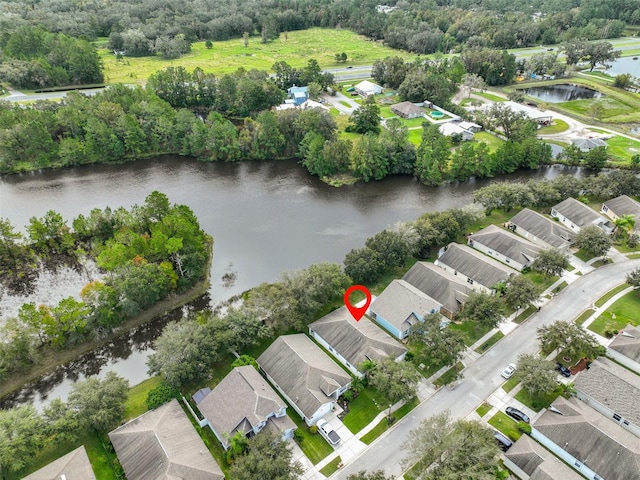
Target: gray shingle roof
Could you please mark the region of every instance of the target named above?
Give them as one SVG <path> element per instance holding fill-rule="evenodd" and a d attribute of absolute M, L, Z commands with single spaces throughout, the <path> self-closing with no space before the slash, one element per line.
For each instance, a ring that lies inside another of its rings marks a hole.
<path fill-rule="evenodd" d="M 450 243 L 447 247 L 446 251 L 438 258 L 437 262 L 445 265 L 455 270 L 472 279 L 476 282 L 488 288 L 492 288 L 501 281 L 506 281 L 510 276 L 520 274 L 517 271 L 487 256 L 468 246 L 454 243 Z"/>
<path fill-rule="evenodd" d="M 637 362 L 640 362 L 640 327 L 635 327 L 628 325 L 611 343 L 608 347 Z"/>
<path fill-rule="evenodd" d="M 371 310 L 386 320 L 401 331 L 405 330 L 418 321 L 417 317 L 413 314 L 424 316 L 429 313 L 432 309 L 439 310 L 440 303 L 406 281 L 397 279 L 392 281 L 378 297 L 373 302 L 371 306 Z"/>
<path fill-rule="evenodd" d="M 418 289 L 440 304 L 449 311 L 453 313 L 457 312 L 468 297 L 472 291 L 465 282 L 460 281 L 456 276 L 430 263 L 424 262 L 417 262 L 403 277 L 404 280 Z"/>
<path fill-rule="evenodd" d="M 29 475 L 23 478 L 23 480 L 60 480 L 63 474 L 66 480 L 94 480 L 95 476 L 90 463 L 85 447 L 83 445 Z"/>
<path fill-rule="evenodd" d="M 356 322 L 348 311 L 345 305 L 309 325 L 309 328 L 319 335 L 353 366 L 357 366 L 368 359 L 376 362 L 389 357 L 395 359 L 408 351 L 398 342 L 374 323 L 364 317 L 360 321 Z"/>
<path fill-rule="evenodd" d="M 392 105 L 391 108 L 394 112 L 399 112 L 405 115 L 423 115 L 424 111 L 419 107 L 408 101 L 405 101 L 400 103 Z"/>
<path fill-rule="evenodd" d="M 568 198 L 553 207 L 553 209 L 565 217 L 580 228 L 590 225 L 596 225 L 601 222 L 606 224 L 606 220 L 592 209 L 583 203 L 573 198 Z"/>
<path fill-rule="evenodd" d="M 603 203 L 609 210 L 613 212 L 619 217 L 626 215 L 634 215 L 637 223 L 640 223 L 640 203 L 626 195 L 622 195 L 609 200 Z"/>
<path fill-rule="evenodd" d="M 266 421 L 268 416 L 273 414 L 286 407 L 285 403 L 253 366 L 243 366 L 235 368 L 202 400 L 197 405 L 201 413 L 208 419 L 212 426 L 219 435 L 231 437 L 238 431 L 246 433 L 262 422 Z"/>
<path fill-rule="evenodd" d="M 309 419 L 321 405 L 334 401 L 331 396 L 335 391 L 351 382 L 351 377 L 303 333 L 278 337 L 257 360 L 260 366 L 278 385 L 282 390 Z"/>
<path fill-rule="evenodd" d="M 532 210 L 526 208 L 511 218 L 510 223 L 515 225 L 530 233 L 551 247 L 558 248 L 562 248 L 571 244 L 575 237 L 575 233 L 557 222 L 546 217 Z"/>
<path fill-rule="evenodd" d="M 601 357 L 590 364 L 590 368 L 579 373 L 576 377 L 574 382 L 576 389 L 583 392 L 620 415 L 631 421 L 636 425 L 640 426 L 640 376 L 633 373 L 605 358 Z"/>
<path fill-rule="evenodd" d="M 164 480 L 222 480 L 224 475 L 176 399 L 132 420 L 108 434 L 128 480 L 147 480 L 151 479 Z"/>
<path fill-rule="evenodd" d="M 534 423 L 535 428 L 580 461 L 586 464 L 600 476 L 605 479 L 640 480 L 640 443 L 637 437 L 576 398 L 565 399 L 559 396 L 553 405 L 557 410 L 561 411 L 563 415 L 555 413 L 549 410 L 542 414 Z"/>
<path fill-rule="evenodd" d="M 537 442 L 527 435 L 523 435 L 504 455 L 527 474 L 530 475 L 530 479 L 545 480 L 581 480 L 584 478 L 565 464 Z"/>
<path fill-rule="evenodd" d="M 511 232 L 494 225 L 489 226 L 470 236 L 469 239 L 522 264 L 526 264 L 536 258 L 541 248 L 531 242 L 516 235 Z"/>
<path fill-rule="evenodd" d="M 604 140 L 595 138 L 577 138 L 572 140 L 573 144 L 583 151 L 587 151 L 597 147 L 601 147 L 602 146 L 607 147 L 608 145 Z"/>

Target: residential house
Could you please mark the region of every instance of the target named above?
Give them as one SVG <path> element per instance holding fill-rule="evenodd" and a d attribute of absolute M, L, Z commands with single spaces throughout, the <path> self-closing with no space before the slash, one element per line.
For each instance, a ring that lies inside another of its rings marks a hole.
<path fill-rule="evenodd" d="M 532 210 L 525 208 L 509 220 L 508 225 L 508 229 L 525 238 L 535 244 L 544 249 L 554 248 L 564 252 L 568 251 L 574 240 L 576 233 L 570 230 L 556 221 L 550 219 Z"/>
<path fill-rule="evenodd" d="M 505 263 L 519 271 L 528 266 L 533 262 L 538 255 L 540 248 L 531 242 L 520 237 L 509 231 L 494 225 L 491 225 L 468 237 L 468 245 L 493 257 L 499 261 Z"/>
<path fill-rule="evenodd" d="M 326 349 L 342 364 L 357 377 L 362 377 L 363 373 L 357 368 L 365 361 L 379 362 L 387 358 L 391 358 L 397 361 L 403 360 L 407 351 L 403 346 L 378 326 L 364 317 L 360 321 L 356 321 L 344 305 L 309 325 L 309 335 Z"/>
<path fill-rule="evenodd" d="M 551 216 L 556 218 L 571 230 L 578 232 L 583 228 L 589 225 L 594 225 L 600 227 L 606 234 L 612 234 L 615 228 L 613 224 L 597 213 L 586 205 L 573 198 L 568 198 L 551 208 Z"/>
<path fill-rule="evenodd" d="M 549 451 L 527 435 L 522 435 L 504 455 L 505 459 L 503 465 L 516 474 L 518 478 L 525 480 L 584 480 L 584 477 L 578 474 Z"/>
<path fill-rule="evenodd" d="M 636 232 L 640 230 L 640 203 L 626 195 L 622 195 L 604 202 L 601 208 L 601 212 L 614 221 L 626 215 L 633 215 L 636 222 L 634 229 Z"/>
<path fill-rule="evenodd" d="M 410 334 L 412 326 L 423 320 L 425 316 L 434 313 L 440 312 L 441 308 L 440 303 L 406 281 L 395 279 L 385 289 L 372 303 L 369 314 L 380 325 L 398 339 L 402 340 Z"/>
<path fill-rule="evenodd" d="M 451 122 L 447 122 L 442 124 L 438 127 L 439 131 L 442 135 L 450 137 L 455 135 L 459 135 L 465 141 L 471 141 L 474 137 L 474 133 L 464 128 L 458 123 Z"/>
<path fill-rule="evenodd" d="M 466 121 L 459 121 L 457 124 L 462 128 L 472 133 L 476 133 L 482 130 L 482 127 L 478 124 L 472 122 Z"/>
<path fill-rule="evenodd" d="M 576 390 L 575 396 L 636 435 L 640 438 L 640 376 L 613 362 L 605 357 L 601 357 L 591 363 L 588 369 L 584 370 L 576 375 L 574 383 Z"/>
<path fill-rule="evenodd" d="M 635 327 L 631 325 L 627 325 L 614 339 L 608 346 L 607 355 L 614 359 L 614 360 L 640 375 L 640 327 Z"/>
<path fill-rule="evenodd" d="M 257 360 L 261 370 L 276 389 L 302 417 L 308 425 L 312 425 L 333 409 L 338 399 L 351 385 L 352 377 L 339 366 L 325 353 L 304 334 L 279 336 Z"/>
<path fill-rule="evenodd" d="M 87 454 L 85 447 L 83 445 L 23 478 L 23 480 L 92 480 L 96 478 Z"/>
<path fill-rule="evenodd" d="M 517 271 L 487 256 L 468 246 L 454 243 L 451 243 L 441 250 L 438 258 L 434 264 L 453 274 L 470 285 L 472 289 L 486 293 L 491 294 L 495 293 L 495 285 L 501 282 L 506 282 L 513 276 L 518 275 Z"/>
<path fill-rule="evenodd" d="M 284 103 L 276 106 L 273 108 L 277 111 L 287 110 L 294 109 L 305 109 L 320 108 L 328 111 L 329 109 L 327 106 L 319 102 L 309 99 L 301 103 L 296 103 L 291 99 L 287 99 Z"/>
<path fill-rule="evenodd" d="M 201 426 L 208 425 L 225 449 L 230 448 L 230 439 L 238 432 L 247 437 L 251 437 L 265 428 L 269 422 L 274 423 L 276 430 L 281 430 L 281 436 L 286 439 L 292 437 L 296 426 L 286 414 L 286 404 L 254 367 L 249 365 L 234 368 L 213 390 L 207 388 L 199 391 L 203 394 L 194 396 L 196 404 L 204 419 Z"/>
<path fill-rule="evenodd" d="M 456 276 L 428 262 L 418 262 L 404 275 L 403 280 L 410 284 L 440 304 L 440 313 L 450 319 L 454 319 L 457 313 L 463 305 L 472 291 L 470 285 L 460 279 Z"/>
<path fill-rule="evenodd" d="M 611 480 L 615 479 L 640 480 L 640 443 L 637 437 L 576 398 L 572 397 L 568 399 L 559 396 L 554 402 L 551 409 L 547 410 L 535 420 L 532 426 L 532 437 L 562 458 L 577 471 L 585 473 L 596 472 L 587 478 Z"/>
<path fill-rule="evenodd" d="M 600 147 L 607 147 L 608 145 L 604 140 L 597 138 L 576 138 L 571 141 L 573 145 L 577 146 L 582 152 L 587 152 L 595 148 Z"/>
<path fill-rule="evenodd" d="M 288 98 L 292 100 L 295 105 L 299 105 L 303 103 L 309 99 L 309 90 L 307 86 L 296 86 L 294 85 L 287 90 Z"/>
<path fill-rule="evenodd" d="M 367 97 L 371 95 L 382 94 L 383 88 L 375 83 L 365 80 L 354 86 L 356 92 L 363 97 Z"/>
<path fill-rule="evenodd" d="M 534 107 L 511 101 L 500 102 L 501 106 L 508 107 L 513 113 L 521 113 L 527 118 L 536 122 L 540 125 L 550 125 L 554 118 L 549 113 L 543 112 Z M 488 103 L 486 106 L 480 107 L 486 109 L 491 107 Z"/>
<path fill-rule="evenodd" d="M 392 105 L 390 108 L 392 112 L 401 117 L 408 119 L 424 117 L 424 113 L 423 109 L 409 101 L 405 101 L 400 103 Z"/>
<path fill-rule="evenodd" d="M 224 480 L 224 475 L 181 407 L 177 400 L 173 400 L 130 421 L 109 433 L 109 437 L 128 480 Z"/>

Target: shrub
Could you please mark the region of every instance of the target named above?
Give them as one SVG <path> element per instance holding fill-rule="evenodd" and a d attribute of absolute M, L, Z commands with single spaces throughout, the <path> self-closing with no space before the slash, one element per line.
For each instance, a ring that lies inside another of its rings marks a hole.
<path fill-rule="evenodd" d="M 519 423 L 518 421 L 517 427 L 520 432 L 525 433 L 530 435 L 531 434 L 531 430 L 532 428 L 530 424 L 520 421 Z"/>
<path fill-rule="evenodd" d="M 293 435 L 294 440 L 299 443 L 302 443 L 304 439 L 304 435 L 301 433 L 299 429 L 295 429 L 297 430 L 294 430 Z"/>
<path fill-rule="evenodd" d="M 315 425 L 313 425 L 309 427 L 309 429 L 310 433 L 315 434 L 319 433 L 318 432 L 318 427 Z"/>
<path fill-rule="evenodd" d="M 147 396 L 146 403 L 149 410 L 154 409 L 160 406 L 174 398 L 179 398 L 180 394 L 179 390 L 170 386 L 165 383 L 162 383 L 150 391 Z"/>

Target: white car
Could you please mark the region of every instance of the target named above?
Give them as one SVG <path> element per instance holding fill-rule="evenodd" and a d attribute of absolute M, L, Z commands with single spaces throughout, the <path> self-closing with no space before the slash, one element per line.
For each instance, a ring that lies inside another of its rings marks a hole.
<path fill-rule="evenodd" d="M 501 372 L 501 376 L 506 379 L 510 379 L 512 377 L 516 370 L 516 365 L 514 364 L 510 364 Z"/>
<path fill-rule="evenodd" d="M 330 426 L 326 420 L 320 418 L 316 425 L 318 429 L 324 437 L 328 440 L 331 445 L 337 445 L 341 440 L 341 439 L 337 432 Z"/>

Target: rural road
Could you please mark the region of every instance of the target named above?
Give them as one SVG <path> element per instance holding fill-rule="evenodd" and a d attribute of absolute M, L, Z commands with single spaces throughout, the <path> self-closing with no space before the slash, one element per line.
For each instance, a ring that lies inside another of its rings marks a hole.
<path fill-rule="evenodd" d="M 417 426 L 420 421 L 449 409 L 453 418 L 463 418 L 470 414 L 480 403 L 500 386 L 504 381 L 499 374 L 506 364 L 514 362 L 521 353 L 536 353 L 539 349 L 536 337 L 536 331 L 539 327 L 560 320 L 571 321 L 586 308 L 612 288 L 624 282 L 627 274 L 634 269 L 640 267 L 640 260 L 628 260 L 620 263 L 605 265 L 588 274 L 581 277 L 567 287 L 538 312 L 505 337 L 486 353 L 464 370 L 464 380 L 453 390 L 441 389 L 417 407 L 347 465 L 329 478 L 337 480 L 345 480 L 350 475 L 364 469 L 369 471 L 384 470 L 386 474 L 396 477 L 403 473 L 402 460 L 405 456 L 402 446 L 408 437 L 409 431 Z"/>

